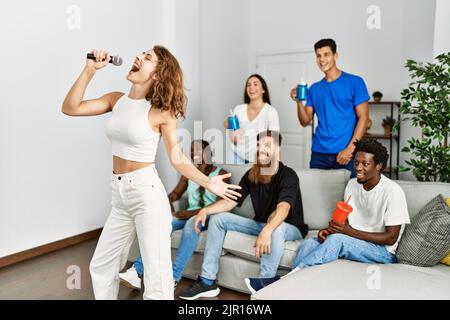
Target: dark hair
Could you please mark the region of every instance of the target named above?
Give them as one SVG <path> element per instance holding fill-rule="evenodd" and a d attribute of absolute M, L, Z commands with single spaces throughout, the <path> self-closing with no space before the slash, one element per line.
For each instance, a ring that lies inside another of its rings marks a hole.
<path fill-rule="evenodd" d="M 206 141 L 201 139 L 196 139 L 198 140 L 193 140 L 191 144 L 197 143 L 201 143 L 202 147 L 202 164 L 204 160 L 203 156 L 203 153 L 207 152 L 206 155 L 206 164 L 212 164 L 212 153 L 209 142 Z"/>
<path fill-rule="evenodd" d="M 180 117 L 185 118 L 187 102 L 187 98 L 184 92 L 183 79 L 183 74 L 180 66 L 176 58 L 172 55 L 170 51 L 164 47 L 160 46 L 154 46 L 153 49 L 158 59 L 155 69 L 153 73 L 156 77 L 156 79 L 151 86 L 149 91 L 146 96 L 146 100 L 150 101 L 152 106 L 165 111 L 169 110 L 172 115 L 178 118 Z"/>
<path fill-rule="evenodd" d="M 315 43 L 314 48 L 315 52 L 316 51 L 321 48 L 329 46 L 334 54 L 337 52 L 337 47 L 336 43 L 333 39 L 329 38 L 325 38 L 327 39 L 322 39 Z"/>
<path fill-rule="evenodd" d="M 247 85 L 249 80 L 253 77 L 255 77 L 259 79 L 262 85 L 264 91 L 262 99 L 263 99 L 263 102 L 270 104 L 271 104 L 270 99 L 269 90 L 266 82 L 262 76 L 258 74 L 252 74 L 247 78 L 244 91 L 244 101 L 247 105 L 250 101 L 250 97 L 248 96 L 247 89 Z"/>
<path fill-rule="evenodd" d="M 259 140 L 265 137 L 272 137 L 275 143 L 279 146 L 281 146 L 282 142 L 282 136 L 280 132 L 279 131 L 271 130 L 266 130 L 259 132 L 257 136 L 257 142 L 259 142 Z"/>
<path fill-rule="evenodd" d="M 353 153 L 353 158 L 357 157 L 356 156 L 357 152 L 362 152 L 369 153 L 373 155 L 375 164 L 382 164 L 382 170 L 386 168 L 389 155 L 387 149 L 379 142 L 374 139 L 368 138 L 364 138 L 355 142 L 354 141 L 355 149 Z"/>
<path fill-rule="evenodd" d="M 197 143 L 197 142 L 202 144 L 202 164 L 204 160 L 203 155 L 206 151 L 206 166 L 204 174 L 207 176 L 212 172 L 214 167 L 212 163 L 212 153 L 209 142 L 199 139 L 197 140 L 192 141 L 192 143 Z M 205 189 L 202 185 L 199 188 L 200 197 L 199 198 L 199 205 L 202 209 L 204 206 L 204 199 Z"/>
<path fill-rule="evenodd" d="M 258 184 L 260 183 L 265 184 L 269 183 L 271 180 L 273 176 L 265 174 L 262 170 L 262 166 L 260 165 L 258 159 L 249 171 L 248 176 L 251 183 Z M 277 146 L 281 146 L 282 137 L 279 131 L 265 130 L 258 133 L 257 138 L 257 142 L 266 137 L 271 137 Z"/>

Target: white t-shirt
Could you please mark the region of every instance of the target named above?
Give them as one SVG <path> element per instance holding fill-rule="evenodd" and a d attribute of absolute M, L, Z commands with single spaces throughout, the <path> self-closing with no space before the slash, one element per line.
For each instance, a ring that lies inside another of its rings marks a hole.
<path fill-rule="evenodd" d="M 404 229 L 405 225 L 410 223 L 405 194 L 399 185 L 382 174 L 379 182 L 371 191 L 366 191 L 363 187 L 363 185 L 358 183 L 356 179 L 351 179 L 347 185 L 345 192 L 345 200 L 352 194 L 352 197 L 349 202 L 353 209 L 353 211 L 348 217 L 349 224 L 355 229 L 366 232 L 385 232 L 385 226 L 390 226 L 401 225 L 399 236 L 395 244 L 391 246 L 386 245 L 386 249 L 394 255 L 396 250 Z"/>
<path fill-rule="evenodd" d="M 246 159 L 251 162 L 255 162 L 256 150 L 256 137 L 258 133 L 267 129 L 276 131 L 280 131 L 278 111 L 267 102 L 254 120 L 250 121 L 248 118 L 247 111 L 248 105 L 246 104 L 239 105 L 234 108 L 234 112 L 237 116 L 239 120 L 241 134 L 238 142 L 236 145 L 232 144 L 233 151 L 239 155 L 242 159 Z"/>

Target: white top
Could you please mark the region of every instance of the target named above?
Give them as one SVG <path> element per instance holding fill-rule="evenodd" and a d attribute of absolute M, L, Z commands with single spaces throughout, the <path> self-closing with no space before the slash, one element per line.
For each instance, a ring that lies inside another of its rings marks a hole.
<path fill-rule="evenodd" d="M 121 158 L 128 160 L 142 162 L 154 162 L 161 134 L 152 130 L 148 119 L 148 115 L 151 108 L 150 102 L 144 99 L 136 100 L 130 98 L 125 93 L 117 102 L 112 111 L 112 115 L 108 120 L 106 126 L 106 133 L 112 145 L 112 154 Z"/>
<path fill-rule="evenodd" d="M 385 226 L 392 226 L 401 225 L 399 236 L 395 244 L 391 246 L 386 245 L 386 249 L 394 255 L 396 250 L 404 229 L 405 225 L 410 223 L 405 194 L 399 185 L 382 174 L 379 182 L 371 191 L 366 191 L 363 187 L 363 185 L 358 183 L 356 179 L 351 179 L 347 185 L 345 192 L 345 200 L 352 194 L 352 197 L 349 202 L 353 209 L 353 212 L 349 214 L 348 219 L 350 225 L 355 229 L 367 232 L 385 232 Z"/>
<path fill-rule="evenodd" d="M 232 144 L 232 150 L 240 156 L 241 158 L 246 159 L 251 162 L 255 162 L 256 152 L 256 137 L 259 132 L 267 130 L 267 129 L 276 131 L 280 130 L 278 113 L 276 109 L 266 102 L 264 106 L 255 119 L 251 122 L 248 118 L 247 111 L 248 105 L 246 104 L 239 105 L 234 108 L 234 113 L 238 116 L 241 134 L 237 145 Z"/>

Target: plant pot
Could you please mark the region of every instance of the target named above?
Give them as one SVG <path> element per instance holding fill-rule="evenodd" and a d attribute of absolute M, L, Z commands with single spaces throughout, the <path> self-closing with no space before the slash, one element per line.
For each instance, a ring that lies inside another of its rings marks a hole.
<path fill-rule="evenodd" d="M 383 125 L 384 131 L 384 135 L 388 137 L 389 136 L 392 134 L 392 127 L 387 125 L 385 125 L 384 127 Z"/>
<path fill-rule="evenodd" d="M 380 102 L 381 102 L 381 97 L 373 97 L 373 101 L 377 103 Z"/>

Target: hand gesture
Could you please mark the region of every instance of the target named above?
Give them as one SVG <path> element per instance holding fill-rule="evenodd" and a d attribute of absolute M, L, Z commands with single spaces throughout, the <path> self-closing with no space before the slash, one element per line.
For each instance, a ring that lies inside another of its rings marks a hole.
<path fill-rule="evenodd" d="M 201 232 L 200 227 L 199 229 L 198 225 L 201 221 L 202 228 L 206 226 L 206 221 L 207 215 L 205 211 L 204 210 L 200 210 L 197 214 L 194 219 L 194 229 L 197 234 Z"/>
<path fill-rule="evenodd" d="M 174 213 L 173 214 L 174 217 L 180 220 L 184 220 L 188 219 L 193 216 L 193 212 L 191 211 L 185 210 L 181 210 Z"/>
<path fill-rule="evenodd" d="M 338 153 L 336 161 L 341 165 L 346 165 L 352 160 L 353 154 L 353 150 L 347 148 Z"/>
<path fill-rule="evenodd" d="M 232 189 L 241 189 L 241 187 L 237 185 L 228 184 L 223 181 L 225 179 L 231 177 L 231 172 L 223 175 L 219 175 L 209 179 L 206 187 L 209 191 L 226 200 L 231 200 L 235 201 L 238 197 L 242 196 L 237 192 Z"/>
<path fill-rule="evenodd" d="M 320 243 L 323 243 L 326 239 L 330 233 L 327 229 L 323 229 L 319 231 L 318 235 L 318 239 Z"/>
<path fill-rule="evenodd" d="M 348 223 L 341 224 L 333 220 L 332 219 L 329 223 L 329 227 L 328 229 L 329 233 L 333 234 L 335 233 L 339 233 L 347 235 L 350 235 L 352 228 Z"/>
<path fill-rule="evenodd" d="M 293 101 L 298 102 L 296 98 L 297 93 L 297 89 L 296 87 L 292 89 L 291 88 L 290 96 Z"/>
<path fill-rule="evenodd" d="M 263 254 L 265 254 L 270 255 L 271 237 L 271 232 L 267 229 L 263 228 L 263 229 L 260 233 L 255 243 L 255 256 L 259 258 L 262 258 Z"/>

